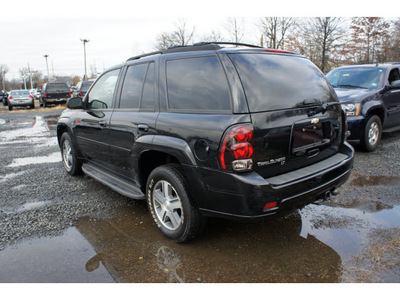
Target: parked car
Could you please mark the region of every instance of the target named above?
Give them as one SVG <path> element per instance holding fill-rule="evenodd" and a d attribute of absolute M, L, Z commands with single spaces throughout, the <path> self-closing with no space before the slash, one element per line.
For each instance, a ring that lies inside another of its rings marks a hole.
<path fill-rule="evenodd" d="M 41 89 L 34 89 L 33 94 L 32 94 L 34 98 L 35 99 L 39 99 L 41 95 Z"/>
<path fill-rule="evenodd" d="M 83 172 L 120 193 L 134 199 L 146 199 L 150 214 L 158 229 L 171 240 L 181 242 L 191 239 L 200 233 L 205 217 L 214 216 L 247 221 L 258 220 L 284 214 L 320 199 L 325 199 L 348 179 L 353 164 L 354 150 L 345 140 L 346 119 L 333 88 L 316 66 L 307 59 L 291 52 L 266 49 L 255 46 L 243 47 L 226 47 L 224 43 L 203 43 L 190 46 L 182 46 L 130 58 L 127 62 L 105 71 L 94 83 L 84 98 L 75 97 L 68 100 L 67 108 L 61 115 L 56 129 L 65 171 L 72 175 Z"/>
<path fill-rule="evenodd" d="M 3 99 L 7 98 L 6 97 L 6 92 L 2 90 L 0 90 L 0 102 L 1 100 L 3 103 Z"/>
<path fill-rule="evenodd" d="M 348 66 L 337 68 L 327 74 L 327 78 L 333 86 L 341 103 L 343 108 L 347 115 L 349 129 L 351 133 L 349 141 L 360 145 L 365 151 L 374 151 L 378 146 L 382 132 L 388 132 L 400 129 L 400 63 L 386 63 L 384 64 L 360 65 Z"/>
<path fill-rule="evenodd" d="M 29 92 L 28 90 L 13 90 L 9 93 L 7 102 L 8 106 L 8 108 L 10 111 L 14 108 L 12 107 L 21 106 L 27 106 L 31 109 L 35 108 L 34 107 L 34 100 L 32 96 Z"/>
<path fill-rule="evenodd" d="M 78 97 L 84 97 L 88 89 L 90 88 L 93 83 L 93 81 L 82 81 L 78 83 L 74 91 L 73 92 L 73 96 Z"/>
<path fill-rule="evenodd" d="M 68 86 L 65 82 L 51 82 L 49 83 L 45 83 L 42 88 L 40 98 L 39 97 L 40 106 L 47 107 L 49 103 L 53 104 L 66 103 L 67 100 L 71 97 L 71 93 Z"/>

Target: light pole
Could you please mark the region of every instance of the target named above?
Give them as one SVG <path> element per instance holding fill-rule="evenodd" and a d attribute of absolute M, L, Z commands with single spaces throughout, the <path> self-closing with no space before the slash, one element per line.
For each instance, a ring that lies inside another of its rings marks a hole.
<path fill-rule="evenodd" d="M 88 39 L 81 39 L 82 43 L 83 41 L 84 49 L 84 63 L 85 73 L 83 81 L 84 79 L 84 81 L 87 80 L 87 74 L 86 59 L 86 43 L 90 42 L 89 41 Z"/>
<path fill-rule="evenodd" d="M 47 72 L 48 78 L 48 82 L 50 82 L 49 72 L 48 63 L 48 59 L 47 59 L 49 55 L 45 54 L 47 55 L 44 55 L 44 56 L 46 60 Z"/>

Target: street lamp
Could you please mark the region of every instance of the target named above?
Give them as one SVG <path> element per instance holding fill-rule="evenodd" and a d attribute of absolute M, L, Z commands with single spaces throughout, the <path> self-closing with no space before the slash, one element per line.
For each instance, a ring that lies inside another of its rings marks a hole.
<path fill-rule="evenodd" d="M 44 56 L 46 60 L 47 72 L 48 78 L 48 82 L 50 82 L 49 72 L 48 63 L 48 59 L 46 59 L 50 56 L 46 54 L 45 56 L 44 54 Z"/>
<path fill-rule="evenodd" d="M 87 80 L 87 74 L 86 59 L 86 43 L 90 42 L 89 41 L 88 39 L 81 39 L 82 43 L 83 41 L 84 49 L 84 63 L 85 73 L 83 81 L 84 79 L 84 81 Z"/>

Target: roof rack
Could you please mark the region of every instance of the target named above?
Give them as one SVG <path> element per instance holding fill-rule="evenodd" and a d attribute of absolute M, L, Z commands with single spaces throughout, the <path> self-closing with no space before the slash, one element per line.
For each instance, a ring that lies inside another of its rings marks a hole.
<path fill-rule="evenodd" d="M 253 48 L 266 49 L 260 46 L 242 43 L 228 42 L 200 42 L 192 45 L 182 45 L 184 46 L 179 45 L 170 47 L 167 49 L 162 50 L 148 53 L 132 57 L 127 60 L 128 61 L 139 59 L 141 58 L 159 54 L 175 53 L 182 52 L 195 51 L 218 50 L 223 48 L 218 45 L 229 45 L 249 47 Z M 271 49 L 267 49 L 273 52 L 292 53 L 292 52 L 281 50 Z"/>

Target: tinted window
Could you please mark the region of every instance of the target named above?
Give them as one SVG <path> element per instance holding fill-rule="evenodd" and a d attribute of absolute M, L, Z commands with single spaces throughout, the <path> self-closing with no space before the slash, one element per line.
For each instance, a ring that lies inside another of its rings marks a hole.
<path fill-rule="evenodd" d="M 111 108 L 112 104 L 113 97 L 117 81 L 120 70 L 118 69 L 109 72 L 103 75 L 98 80 L 93 87 L 88 95 L 87 99 L 88 103 L 88 107 L 93 109 L 96 108 L 102 109 Z"/>
<path fill-rule="evenodd" d="M 218 58 L 215 56 L 208 57 L 186 58 L 184 59 L 167 61 L 167 80 L 169 109 L 175 109 L 200 110 L 230 110 L 230 97 L 228 85 L 226 77 Z"/>
<path fill-rule="evenodd" d="M 313 99 L 322 102 L 337 101 L 333 97 L 333 92 L 331 87 L 323 75 L 316 66 L 306 59 L 296 57 L 280 55 L 258 54 L 229 54 L 230 57 L 236 66 L 243 84 L 248 102 L 250 111 L 254 112 L 292 108 L 302 106 L 304 101 Z"/>
<path fill-rule="evenodd" d="M 359 88 L 374 89 L 381 86 L 384 75 L 384 69 L 373 67 L 361 67 L 359 68 L 345 68 L 337 69 L 333 70 L 326 75 L 328 79 L 334 87 Z"/>
<path fill-rule="evenodd" d="M 142 98 L 141 107 L 143 109 L 150 109 L 154 110 L 155 96 L 155 92 L 154 71 L 154 63 L 150 63 L 148 69 L 147 73 L 143 90 L 143 94 Z"/>
<path fill-rule="evenodd" d="M 87 82 L 83 82 L 80 88 L 85 91 L 86 91 L 90 88 L 93 83 L 94 82 L 89 81 Z"/>
<path fill-rule="evenodd" d="M 46 88 L 46 92 L 69 92 L 69 89 L 66 83 L 48 83 L 47 87 Z"/>
<path fill-rule="evenodd" d="M 120 104 L 120 108 L 139 108 L 142 91 L 144 77 L 146 73 L 148 64 L 142 64 L 138 65 L 130 66 L 127 71 L 124 81 L 121 97 Z"/>

